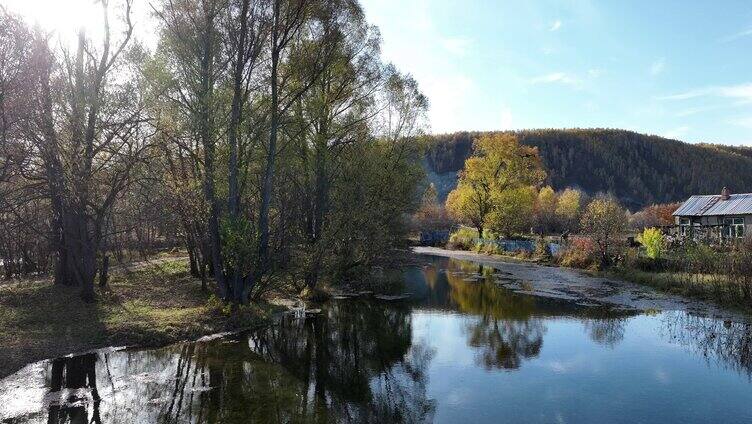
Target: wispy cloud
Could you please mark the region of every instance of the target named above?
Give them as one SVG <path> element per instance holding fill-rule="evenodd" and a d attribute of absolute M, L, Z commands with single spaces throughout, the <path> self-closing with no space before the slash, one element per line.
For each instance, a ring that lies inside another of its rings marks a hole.
<path fill-rule="evenodd" d="M 697 107 L 699 108 L 693 108 L 685 109 L 680 111 L 675 114 L 676 117 L 686 117 L 710 110 L 707 108 Z"/>
<path fill-rule="evenodd" d="M 734 34 L 721 38 L 720 41 L 726 43 L 730 42 L 752 35 L 752 28 L 748 28 L 748 29 L 743 30 Z"/>
<path fill-rule="evenodd" d="M 752 129 L 752 116 L 747 116 L 745 117 L 740 117 L 732 119 L 728 121 L 727 122 L 731 124 L 749 129 Z"/>
<path fill-rule="evenodd" d="M 581 86 L 581 81 L 575 77 L 562 72 L 556 72 L 548 74 L 539 76 L 531 79 L 530 82 L 533 84 L 546 84 L 557 83 L 577 87 Z"/>
<path fill-rule="evenodd" d="M 728 105 L 718 104 L 714 104 L 716 105 L 711 105 L 695 107 L 691 107 L 681 110 L 674 114 L 674 116 L 679 117 L 685 117 L 695 115 L 701 113 L 713 111 L 729 107 Z"/>
<path fill-rule="evenodd" d="M 658 97 L 657 100 L 672 100 L 670 101 L 692 99 L 706 96 L 710 96 L 736 99 L 746 103 L 747 102 L 752 102 L 752 83 L 741 84 L 728 86 L 712 86 L 699 88 L 680 93 Z"/>
<path fill-rule="evenodd" d="M 554 32 L 552 31 L 556 31 L 560 29 L 562 25 L 562 21 L 558 19 L 556 20 L 555 20 L 549 28 L 549 31 Z"/>
<path fill-rule="evenodd" d="M 650 67 L 650 73 L 652 76 L 656 76 L 662 73 L 665 69 L 665 58 L 659 58 L 652 63 Z"/>

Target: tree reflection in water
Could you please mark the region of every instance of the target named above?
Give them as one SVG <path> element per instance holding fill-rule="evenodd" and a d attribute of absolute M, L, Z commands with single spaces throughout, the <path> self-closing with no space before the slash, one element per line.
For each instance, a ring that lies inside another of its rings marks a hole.
<path fill-rule="evenodd" d="M 200 343 L 185 343 L 158 350 L 105 351 L 46 362 L 44 371 L 33 367 L 4 387 L 0 384 L 0 400 L 6 393 L 23 393 L 30 397 L 8 423 L 150 423 L 343 422 L 348 423 L 432 421 L 437 405 L 427 394 L 427 373 L 434 354 L 432 345 L 417 339 L 413 326 L 413 315 L 428 309 L 433 317 L 439 311 L 459 312 L 461 322 L 465 323 L 464 336 L 456 343 L 467 344 L 475 351 L 478 365 L 491 370 L 515 370 L 540 355 L 546 333 L 561 330 L 550 323 L 552 318 L 582 324 L 583 331 L 594 343 L 614 349 L 625 337 L 627 319 L 638 312 L 615 311 L 605 308 L 579 306 L 573 303 L 518 294 L 496 285 L 497 271 L 474 264 L 442 259 L 406 274 L 406 285 L 416 301 L 409 304 L 347 300 L 329 302 L 320 316 L 300 321 L 286 316 L 280 322 L 250 334 Z M 666 337 L 713 362 L 752 378 L 752 324 L 726 322 L 677 312 L 657 315 Z"/>
<path fill-rule="evenodd" d="M 186 343 L 158 350 L 107 351 L 51 361 L 47 366 L 45 383 L 50 392 L 40 404 L 47 405 L 44 419 L 37 414 L 15 418 L 14 423 L 48 422 L 57 424 L 122 423 L 153 422 L 168 423 L 327 422 L 367 423 L 400 422 L 430 422 L 436 405 L 426 394 L 427 379 L 426 372 L 433 355 L 433 350 L 423 343 L 413 343 L 410 307 L 373 302 L 345 301 L 331 303 L 320 317 L 300 321 L 286 316 L 281 322 L 245 336 L 202 343 Z"/>
<path fill-rule="evenodd" d="M 625 327 L 626 318 L 621 318 L 614 317 L 610 318 L 605 318 L 583 319 L 583 325 L 592 340 L 597 343 L 612 348 L 614 347 L 624 339 Z"/>
<path fill-rule="evenodd" d="M 75 424 L 100 423 L 99 407 L 101 400 L 98 394 L 95 367 L 97 356 L 94 352 L 74 357 L 59 358 L 52 361 L 51 365 L 49 386 L 51 392 L 47 397 L 49 402 L 48 413 L 48 424 L 68 423 Z M 93 411 L 91 422 L 88 418 L 87 405 L 91 405 Z"/>
<path fill-rule="evenodd" d="M 542 320 L 532 316 L 535 305 L 533 297 L 512 296 L 511 293 L 498 287 L 491 279 L 490 275 L 482 269 L 477 271 L 484 277 L 476 282 L 468 282 L 463 278 L 461 273 L 451 272 L 446 273 L 448 283 L 451 287 L 451 299 L 460 311 L 475 316 L 466 328 L 469 346 L 480 349 L 477 358 L 478 363 L 488 369 L 518 369 L 523 360 L 533 358 L 539 355 L 541 349 L 546 328 Z"/>
<path fill-rule="evenodd" d="M 251 348 L 267 361 L 280 364 L 302 383 L 301 410 L 326 409 L 340 421 L 355 422 L 422 422 L 430 419 L 435 406 L 426 396 L 426 369 L 434 352 L 421 343 L 411 345 L 412 333 L 410 310 L 407 306 L 389 306 L 379 303 L 345 301 L 333 303 L 325 312 L 326 316 L 308 320 L 302 326 L 298 321 L 287 318 L 278 326 L 272 326 L 250 337 Z"/>
<path fill-rule="evenodd" d="M 744 375 L 752 379 L 752 324 L 748 322 L 735 322 L 693 315 L 682 312 L 667 312 L 662 315 L 662 325 L 664 336 L 685 347 L 692 352 L 705 358 L 708 362 Z"/>
<path fill-rule="evenodd" d="M 613 347 L 624 338 L 626 317 L 633 316 L 636 312 L 615 312 L 604 308 L 580 307 L 571 302 L 561 301 L 517 294 L 498 285 L 496 280 L 497 276 L 493 268 L 472 262 L 450 259 L 439 262 L 446 270 L 439 273 L 437 265 L 426 267 L 427 271 L 423 273 L 430 291 L 428 296 L 430 303 L 425 306 L 450 305 L 449 309 L 457 310 L 472 317 L 466 328 L 468 345 L 478 349 L 477 363 L 487 369 L 517 370 L 524 361 L 537 357 L 540 353 L 547 330 L 544 320 L 550 317 L 570 317 L 580 320 L 588 336 L 598 344 Z M 442 294 L 448 298 L 445 302 L 437 299 Z"/>

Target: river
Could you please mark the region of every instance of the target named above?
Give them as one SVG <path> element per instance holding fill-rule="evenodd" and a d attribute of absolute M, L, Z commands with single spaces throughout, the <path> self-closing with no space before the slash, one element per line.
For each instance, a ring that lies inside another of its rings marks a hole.
<path fill-rule="evenodd" d="M 150 423 L 340 422 L 539 423 L 752 423 L 752 328 L 748 322 L 703 316 L 688 310 L 642 310 L 525 294 L 526 281 L 518 282 L 523 290 L 513 290 L 502 284 L 508 274 L 474 261 L 422 255 L 422 263 L 401 273 L 409 299 L 393 301 L 353 298 L 329 301 L 318 316 L 303 319 L 288 315 L 272 325 L 256 331 L 199 342 L 186 342 L 159 349 L 109 349 L 32 364 L 0 381 L 0 421 L 4 423 Z"/>

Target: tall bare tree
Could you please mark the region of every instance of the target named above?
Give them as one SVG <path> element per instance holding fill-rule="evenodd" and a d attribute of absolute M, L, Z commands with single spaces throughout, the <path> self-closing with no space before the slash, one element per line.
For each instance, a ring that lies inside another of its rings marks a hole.
<path fill-rule="evenodd" d="M 89 302 L 94 298 L 93 284 L 100 252 L 105 221 L 119 195 L 131 183 L 130 172 L 140 160 L 148 144 L 149 129 L 143 111 L 143 103 L 135 74 L 136 67 L 126 55 L 132 45 L 131 0 L 122 2 L 122 34 L 114 37 L 110 21 L 110 1 L 100 0 L 102 11 L 103 39 L 98 44 L 80 31 L 75 55 L 65 49 L 57 57 L 50 48 L 48 40 L 40 37 L 35 44 L 33 76 L 37 88 L 31 135 L 34 147 L 41 160 L 39 179 L 45 181 L 52 204 L 54 236 L 58 255 L 55 278 L 59 284 L 80 286 L 82 297 Z"/>

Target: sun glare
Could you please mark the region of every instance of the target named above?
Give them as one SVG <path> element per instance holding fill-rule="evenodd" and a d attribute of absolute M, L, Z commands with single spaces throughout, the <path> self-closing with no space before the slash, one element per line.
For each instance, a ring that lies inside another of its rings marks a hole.
<path fill-rule="evenodd" d="M 102 7 L 100 2 L 95 0 L 0 0 L 0 3 L 12 12 L 19 14 L 25 18 L 30 25 L 37 25 L 46 30 L 52 32 L 64 44 L 74 43 L 79 30 L 83 29 L 89 38 L 98 41 L 102 39 L 103 31 Z M 123 29 L 121 18 L 123 16 L 124 4 L 121 0 L 110 1 L 110 12 L 111 30 L 114 35 Z M 147 19 L 148 1 L 144 0 L 137 0 L 133 2 L 131 17 L 136 27 Z M 142 34 L 141 40 L 148 42 L 149 34 Z"/>
<path fill-rule="evenodd" d="M 53 31 L 62 38 L 73 38 L 81 27 L 92 36 L 101 31 L 99 27 L 101 20 L 101 6 L 92 0 L 4 0 L 3 2 L 10 11 L 18 13 L 25 17 L 30 24 L 39 26 L 49 31 Z"/>

